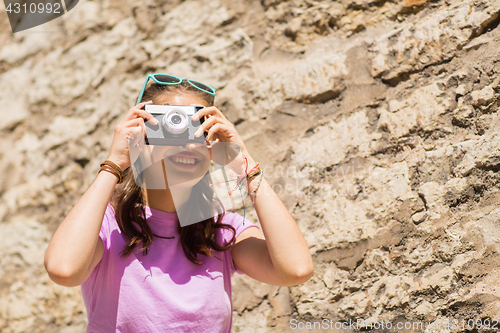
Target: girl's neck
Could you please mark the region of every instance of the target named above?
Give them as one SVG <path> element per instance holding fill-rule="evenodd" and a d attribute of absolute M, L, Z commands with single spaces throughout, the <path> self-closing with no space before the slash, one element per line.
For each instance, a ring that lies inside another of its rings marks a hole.
<path fill-rule="evenodd" d="M 147 189 L 145 192 L 146 205 L 154 209 L 166 212 L 172 213 L 176 213 L 178 209 L 188 201 L 190 197 L 192 191 L 192 187 L 184 188 L 178 188 L 172 189 L 168 188 L 164 190 L 154 189 Z"/>

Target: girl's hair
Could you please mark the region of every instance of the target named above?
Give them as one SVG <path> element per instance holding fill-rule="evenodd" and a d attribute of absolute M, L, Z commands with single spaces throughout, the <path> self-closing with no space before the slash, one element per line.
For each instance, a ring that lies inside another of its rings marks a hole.
<path fill-rule="evenodd" d="M 234 244 L 236 231 L 233 226 L 221 223 L 225 213 L 223 206 L 210 187 L 210 177 L 208 173 L 193 187 L 189 201 L 181 209 L 185 209 L 185 213 L 196 214 L 201 211 L 213 211 L 218 213 L 217 218 L 212 217 L 197 223 L 182 227 L 178 225 L 181 245 L 186 256 L 192 263 L 201 264 L 197 257 L 199 253 L 208 257 L 213 256 L 212 250 L 226 251 Z M 117 186 L 112 199 L 115 210 L 115 216 L 122 233 L 128 237 L 129 241 L 122 251 L 122 256 L 126 257 L 142 244 L 138 250 L 146 254 L 152 243 L 154 235 L 146 220 L 144 207 L 145 203 L 144 189 L 137 185 L 132 172 L 129 168 L 122 185 Z M 146 88 L 142 101 L 153 100 L 155 104 L 160 104 L 162 96 L 178 93 L 192 95 L 201 99 L 209 106 L 213 105 L 215 99 L 210 95 L 191 86 L 186 80 L 177 85 L 162 85 L 153 83 Z M 218 244 L 215 233 L 220 229 L 232 230 L 233 235 L 228 244 Z M 140 231 L 135 227 L 133 221 L 139 225 Z"/>

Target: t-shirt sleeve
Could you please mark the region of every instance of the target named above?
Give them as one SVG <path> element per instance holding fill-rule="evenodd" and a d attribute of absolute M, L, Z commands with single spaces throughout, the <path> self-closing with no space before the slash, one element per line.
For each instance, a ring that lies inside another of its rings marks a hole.
<path fill-rule="evenodd" d="M 236 213 L 228 212 L 226 211 L 222 223 L 232 225 L 236 231 L 235 235 L 235 239 L 245 230 L 251 227 L 259 227 L 242 216 Z M 227 245 L 231 240 L 233 234 L 231 230 L 223 229 L 223 244 Z M 230 268 L 232 272 L 236 272 L 240 274 L 244 274 L 243 272 L 235 268 L 234 263 L 231 256 L 229 250 L 230 264 Z"/>
<path fill-rule="evenodd" d="M 112 222 L 114 219 L 114 210 L 111 205 L 108 204 L 105 211 L 102 222 L 99 234 L 99 237 L 103 243 L 104 251 L 103 257 L 99 263 L 95 266 L 91 274 L 87 280 L 82 286 L 82 292 L 85 284 L 86 285 L 91 281 L 95 281 L 96 275 L 99 269 L 104 258 L 107 254 L 110 248 L 110 238 L 112 231 Z"/>
<path fill-rule="evenodd" d="M 109 249 L 110 243 L 109 241 L 112 229 L 111 226 L 111 221 L 113 221 L 115 217 L 114 218 L 115 213 L 113 207 L 109 204 L 108 203 L 103 219 L 100 230 L 99 235 L 100 238 L 103 243 L 104 249 L 107 250 Z"/>
<path fill-rule="evenodd" d="M 242 216 L 236 213 L 228 212 L 226 211 L 224 217 L 222 221 L 223 224 L 228 224 L 234 227 L 235 231 L 236 231 L 235 235 L 235 239 L 245 230 L 250 227 L 259 227 Z M 231 230 L 224 229 L 223 236 L 223 244 L 226 245 L 230 243 L 233 234 Z"/>

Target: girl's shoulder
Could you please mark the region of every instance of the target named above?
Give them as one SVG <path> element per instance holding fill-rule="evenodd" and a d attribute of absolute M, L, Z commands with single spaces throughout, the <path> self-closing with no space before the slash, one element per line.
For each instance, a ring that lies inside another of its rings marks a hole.
<path fill-rule="evenodd" d="M 101 227 L 99 234 L 105 248 L 107 247 L 109 238 L 110 238 L 112 233 L 116 230 L 121 234 L 115 215 L 115 210 L 112 204 L 108 204 L 106 208 Z"/>
<path fill-rule="evenodd" d="M 221 222 L 224 224 L 228 224 L 231 225 L 236 228 L 247 224 L 254 224 L 239 214 L 234 212 L 228 211 L 224 211 L 224 216 Z"/>
<path fill-rule="evenodd" d="M 224 224 L 231 225 L 235 230 L 235 239 L 246 229 L 252 227 L 259 227 L 250 221 L 239 214 L 234 212 L 226 211 L 223 218 L 221 222 Z M 232 231 L 225 229 L 223 229 L 223 237 L 225 241 L 229 241 L 232 236 Z"/>

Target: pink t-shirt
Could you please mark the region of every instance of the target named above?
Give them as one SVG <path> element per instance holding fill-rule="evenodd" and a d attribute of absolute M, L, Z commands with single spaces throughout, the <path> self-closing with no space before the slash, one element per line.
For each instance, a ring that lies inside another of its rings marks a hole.
<path fill-rule="evenodd" d="M 220 252 L 214 251 L 214 257 L 209 258 L 202 255 L 197 255 L 202 265 L 194 264 L 185 256 L 178 236 L 177 215 L 160 211 L 146 207 L 146 219 L 154 234 L 165 237 L 175 236 L 174 240 L 155 237 L 147 255 L 135 251 L 125 259 L 120 254 L 127 242 L 118 227 L 112 207 L 108 205 L 99 234 L 104 246 L 104 256 L 81 287 L 88 315 L 88 323 L 87 332 L 98 333 L 118 332 L 123 333 L 168 332 L 230 332 L 232 319 L 231 281 L 230 277 L 235 272 L 230 251 Z M 236 236 L 247 228 L 255 225 L 237 214 L 226 212 L 223 223 L 232 225 L 236 230 Z M 218 241 L 228 242 L 233 234 L 228 230 L 222 229 L 217 236 Z"/>

